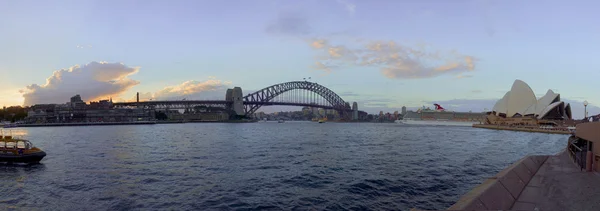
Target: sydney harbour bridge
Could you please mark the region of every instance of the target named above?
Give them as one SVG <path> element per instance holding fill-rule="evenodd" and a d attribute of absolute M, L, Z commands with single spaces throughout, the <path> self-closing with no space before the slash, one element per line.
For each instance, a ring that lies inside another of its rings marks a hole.
<path fill-rule="evenodd" d="M 349 120 L 355 120 L 361 117 L 366 116 L 366 112 L 359 111 L 356 102 L 352 104 L 343 100 L 339 95 L 326 87 L 316 83 L 307 81 L 291 81 L 270 86 L 244 96 L 240 87 L 227 90 L 224 100 L 182 100 L 160 101 L 153 100 L 149 101 L 140 101 L 138 96 L 135 102 L 117 102 L 113 104 L 118 107 L 140 107 L 159 110 L 167 109 L 188 109 L 200 107 L 219 107 L 233 112 L 239 116 L 251 117 L 257 110 L 263 106 L 270 106 L 274 105 L 281 106 L 296 106 L 318 108 L 329 109 L 337 111 L 342 119 Z"/>

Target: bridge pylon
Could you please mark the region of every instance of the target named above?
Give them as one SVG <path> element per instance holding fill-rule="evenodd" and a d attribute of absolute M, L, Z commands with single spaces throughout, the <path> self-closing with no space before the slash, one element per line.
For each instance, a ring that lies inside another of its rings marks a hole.
<path fill-rule="evenodd" d="M 247 115 L 244 111 L 244 107 L 243 94 L 241 87 L 234 87 L 233 89 L 229 89 L 226 91 L 226 95 L 225 99 L 228 103 L 227 105 L 227 109 L 231 111 L 233 115 L 242 116 Z"/>

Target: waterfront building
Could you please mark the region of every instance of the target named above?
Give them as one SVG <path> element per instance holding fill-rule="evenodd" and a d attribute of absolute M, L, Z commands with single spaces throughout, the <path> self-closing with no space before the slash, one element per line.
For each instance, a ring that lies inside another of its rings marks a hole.
<path fill-rule="evenodd" d="M 304 115 L 307 115 L 311 113 L 311 108 L 306 106 L 302 108 L 302 111 Z"/>
<path fill-rule="evenodd" d="M 152 110 L 141 108 L 114 108 L 111 100 L 103 100 L 96 102 L 92 102 L 88 105 L 82 100 L 80 95 L 76 95 L 71 98 L 69 102 L 62 104 L 39 104 L 31 106 L 28 111 L 28 115 L 25 119 L 25 123 L 63 123 L 86 122 L 121 122 L 144 121 L 155 120 L 154 111 Z"/>
<path fill-rule="evenodd" d="M 311 107 L 313 115 L 313 116 L 318 117 L 319 115 L 319 108 L 315 107 Z"/>
<path fill-rule="evenodd" d="M 318 115 L 322 117 L 325 117 L 326 115 L 327 114 L 325 109 L 319 108 L 319 110 Z"/>

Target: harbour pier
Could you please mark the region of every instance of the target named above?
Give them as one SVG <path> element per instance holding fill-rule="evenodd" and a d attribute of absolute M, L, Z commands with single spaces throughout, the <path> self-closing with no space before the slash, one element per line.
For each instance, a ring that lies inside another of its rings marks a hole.
<path fill-rule="evenodd" d="M 563 134 L 567 135 L 573 133 L 571 132 L 573 131 L 566 127 L 547 128 L 535 127 L 526 127 L 506 126 L 502 125 L 480 124 L 473 124 L 474 129 L 475 128 L 483 128 L 487 129 L 504 130 L 516 131 L 527 132 L 546 133 L 555 134 Z"/>

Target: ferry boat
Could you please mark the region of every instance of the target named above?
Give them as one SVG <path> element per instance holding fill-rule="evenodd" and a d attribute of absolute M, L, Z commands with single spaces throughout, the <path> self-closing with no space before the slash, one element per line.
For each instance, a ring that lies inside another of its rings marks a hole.
<path fill-rule="evenodd" d="M 39 163 L 46 155 L 46 153 L 40 149 L 34 146 L 30 141 L 22 139 L 14 138 L 11 136 L 6 136 L 0 135 L 0 162 L 13 163 Z"/>

